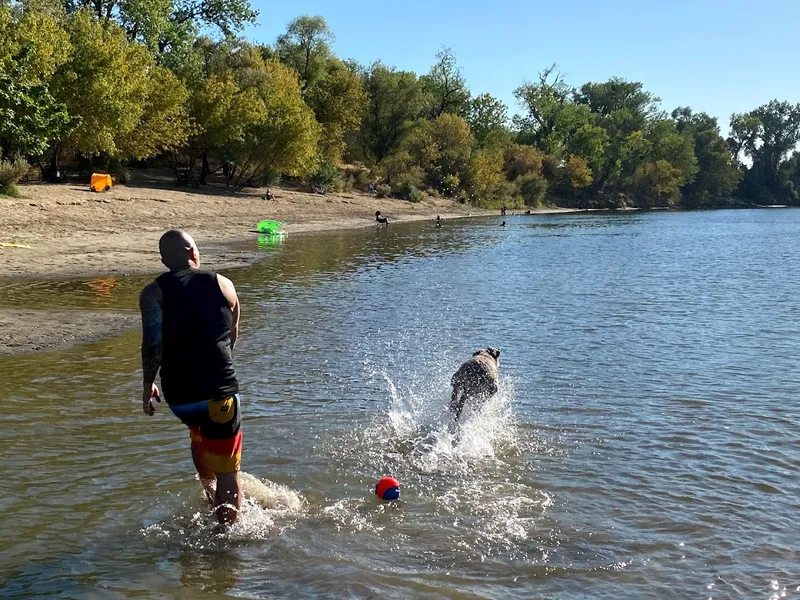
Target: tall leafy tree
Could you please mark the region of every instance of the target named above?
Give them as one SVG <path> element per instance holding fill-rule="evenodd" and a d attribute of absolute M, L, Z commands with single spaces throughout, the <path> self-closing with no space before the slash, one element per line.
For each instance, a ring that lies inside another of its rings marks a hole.
<path fill-rule="evenodd" d="M 258 180 L 268 173 L 274 172 L 297 176 L 306 174 L 315 168 L 317 160 L 317 150 L 320 128 L 311 110 L 302 98 L 301 87 L 294 70 L 276 61 L 268 61 L 245 70 L 240 74 L 238 84 L 241 89 L 255 91 L 259 104 L 256 111 L 260 118 L 244 129 L 241 139 L 233 140 L 230 146 L 232 168 L 229 172 L 229 179 L 237 188 L 253 180 Z"/>
<path fill-rule="evenodd" d="M 519 141 L 532 145 L 549 154 L 562 154 L 569 134 L 588 121 L 588 111 L 577 106 L 572 100 L 573 89 L 567 85 L 561 73 L 556 70 L 556 65 L 552 66 L 540 72 L 538 81 L 526 83 L 516 89 L 514 93 L 518 102 L 525 112 L 515 117 L 515 125 L 519 133 Z"/>
<path fill-rule="evenodd" d="M 152 56 L 143 45 L 128 41 L 123 28 L 114 22 L 97 20 L 88 10 L 80 10 L 70 18 L 68 26 L 73 52 L 72 58 L 55 72 L 52 83 L 54 97 L 66 106 L 70 115 L 78 121 L 77 126 L 57 145 L 56 159 L 60 149 L 67 147 L 85 155 L 105 154 L 117 158 L 145 158 L 182 144 L 188 136 L 189 124 L 184 111 L 186 89 L 169 70 L 156 65 Z"/>
<path fill-rule="evenodd" d="M 701 207 L 712 206 L 720 202 L 726 202 L 735 191 L 741 178 L 741 173 L 736 164 L 728 143 L 721 137 L 717 120 L 705 113 L 695 113 L 688 107 L 680 107 L 671 113 L 680 134 L 690 135 L 693 139 L 694 153 L 697 160 L 698 170 L 694 180 L 683 187 L 684 207 Z"/>
<path fill-rule="evenodd" d="M 331 54 L 330 44 L 334 41 L 334 37 L 325 20 L 322 16 L 301 16 L 290 22 L 285 33 L 278 38 L 276 45 L 276 50 L 281 61 L 293 67 L 299 75 L 303 92 L 313 86 L 324 74 L 327 61 Z"/>
<path fill-rule="evenodd" d="M 657 160 L 653 162 L 643 163 L 637 167 L 631 179 L 630 186 L 630 192 L 637 207 L 644 209 L 659 207 L 670 207 L 677 203 L 680 197 L 680 188 L 682 176 L 680 170 L 665 160 Z"/>
<path fill-rule="evenodd" d="M 464 116 L 469 108 L 470 94 L 466 81 L 461 72 L 455 56 L 449 47 L 445 47 L 436 54 L 437 61 L 428 73 L 420 78 L 423 88 L 429 97 L 428 114 L 430 118 L 437 118 L 446 113 Z"/>
<path fill-rule="evenodd" d="M 731 118 L 731 134 L 728 141 L 732 151 L 737 158 L 743 157 L 750 160 L 751 166 L 745 170 L 741 186 L 742 193 L 751 199 L 760 202 L 798 202 L 797 193 L 790 184 L 788 172 L 784 165 L 792 152 L 800 141 L 800 105 L 774 100 L 745 114 L 734 114 Z"/>
<path fill-rule="evenodd" d="M 64 105 L 56 101 L 50 91 L 49 82 L 55 69 L 67 61 L 72 50 L 68 35 L 64 28 L 64 19 L 59 10 L 47 10 L 47 6 L 39 7 L 32 5 L 14 12 L 9 7 L 0 7 L 0 156 L 41 156 L 52 142 L 65 134 L 72 122 Z"/>
<path fill-rule="evenodd" d="M 489 94 L 481 94 L 470 101 L 466 115 L 466 119 L 470 126 L 477 142 L 481 148 L 496 143 L 502 144 L 510 136 L 507 128 L 508 118 L 508 112 L 507 107 L 503 102 Z"/>
<path fill-rule="evenodd" d="M 407 134 L 425 106 L 425 93 L 415 73 L 395 70 L 378 62 L 372 64 L 363 76 L 363 84 L 368 96 L 368 100 L 362 121 L 362 140 L 365 156 L 379 162 L 397 148 L 403 137 Z"/>
<path fill-rule="evenodd" d="M 168 61 L 175 65 L 175 57 L 170 57 L 169 53 L 185 54 L 201 30 L 215 30 L 227 36 L 242 30 L 245 25 L 255 22 L 258 13 L 251 8 L 248 0 L 63 0 L 63 6 L 66 12 L 71 15 L 86 9 L 98 19 L 113 20 L 123 26 L 130 41 L 140 42 L 159 53 L 159 62 Z"/>
<path fill-rule="evenodd" d="M 643 85 L 638 82 L 631 82 L 618 78 L 613 78 L 605 82 L 584 84 L 573 96 L 576 102 L 587 107 L 592 115 L 592 123 L 604 129 L 607 137 L 602 168 L 595 170 L 592 192 L 596 194 L 615 194 L 621 191 L 636 169 L 648 156 L 651 149 L 650 142 L 645 134 L 648 122 L 663 116 L 659 108 L 659 98 L 644 90 Z"/>
<path fill-rule="evenodd" d="M 345 148 L 345 137 L 347 133 L 357 130 L 360 126 L 367 99 L 361 80 L 352 67 L 335 58 L 329 58 L 324 72 L 306 92 L 306 101 L 313 111 L 322 128 L 319 151 L 320 156 L 326 161 L 334 163 L 339 161 Z"/>

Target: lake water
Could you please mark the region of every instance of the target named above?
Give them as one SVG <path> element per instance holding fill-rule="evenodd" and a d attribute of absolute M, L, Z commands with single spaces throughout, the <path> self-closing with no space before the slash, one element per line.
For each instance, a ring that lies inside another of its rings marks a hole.
<path fill-rule="evenodd" d="M 137 332 L 64 352 L 0 359 L 0 379 L 5 394 L 0 447 L 4 462 L 0 493 L 5 529 L 0 541 L 0 595 L 11 598 L 564 598 L 800 598 L 800 277 L 800 210 L 508 217 L 506 229 L 495 219 L 451 221 L 438 231 L 429 222 L 292 238 L 275 247 L 263 244 L 264 262 L 230 273 L 243 302 L 243 332 L 236 358 L 243 389 L 245 486 L 255 498 L 231 533 L 216 535 L 192 470 L 186 431 L 162 404 L 153 419 L 141 414 Z M 0 306 L 133 307 L 145 278 L 66 281 L 0 280 Z M 490 344 L 501 349 L 501 393 L 454 432 L 446 411 L 449 376 L 472 351 Z M 388 472 L 402 481 L 401 501 L 383 504 L 371 493 L 378 478 Z"/>

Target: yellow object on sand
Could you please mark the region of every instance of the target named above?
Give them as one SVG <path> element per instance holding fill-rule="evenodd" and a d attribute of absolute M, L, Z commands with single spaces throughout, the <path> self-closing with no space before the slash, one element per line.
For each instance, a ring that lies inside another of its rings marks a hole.
<path fill-rule="evenodd" d="M 30 247 L 31 246 L 25 244 L 9 243 L 0 242 L 0 247 L 22 248 L 29 249 Z"/>
<path fill-rule="evenodd" d="M 90 187 L 93 192 L 101 192 L 108 191 L 112 186 L 112 177 L 108 174 L 102 174 L 94 173 L 91 177 Z"/>

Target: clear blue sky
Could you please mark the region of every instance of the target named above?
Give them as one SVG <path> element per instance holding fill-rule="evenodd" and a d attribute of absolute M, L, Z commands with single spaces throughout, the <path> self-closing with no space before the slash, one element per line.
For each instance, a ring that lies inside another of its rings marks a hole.
<path fill-rule="evenodd" d="M 244 35 L 252 41 L 272 43 L 291 19 L 302 14 L 323 15 L 336 37 L 334 49 L 341 58 L 352 58 L 366 65 L 378 59 L 397 68 L 422 74 L 428 71 L 442 45 L 452 47 L 473 94 L 488 92 L 508 103 L 511 115 L 517 110 L 512 91 L 548 65 L 556 62 L 572 86 L 616 76 L 643 82 L 647 90 L 662 98 L 662 107 L 669 110 L 683 104 L 717 117 L 725 133 L 731 112 L 747 111 L 774 98 L 800 103 L 800 34 L 800 0 L 710 0 L 659 2 L 624 0 L 574 0 L 570 2 L 534 2 L 529 0 L 465 1 L 408 0 L 384 2 L 317 0 L 277 3 L 251 0 L 260 13 L 258 26 L 248 28 Z"/>

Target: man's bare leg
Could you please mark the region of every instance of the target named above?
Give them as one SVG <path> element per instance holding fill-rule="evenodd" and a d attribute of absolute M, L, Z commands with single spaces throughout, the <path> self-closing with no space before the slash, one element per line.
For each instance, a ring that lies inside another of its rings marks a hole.
<path fill-rule="evenodd" d="M 193 441 L 191 443 L 191 450 L 192 458 L 204 491 L 204 495 L 208 503 L 214 507 L 215 503 L 216 477 L 212 474 L 208 474 L 206 469 L 203 465 L 201 458 L 200 444 Z"/>
<path fill-rule="evenodd" d="M 220 524 L 232 524 L 237 520 L 241 505 L 241 498 L 242 496 L 238 473 L 235 472 L 231 473 L 218 473 L 216 477 L 217 484 L 216 489 L 215 504 L 217 516 Z"/>

